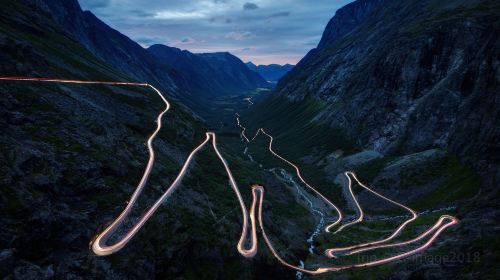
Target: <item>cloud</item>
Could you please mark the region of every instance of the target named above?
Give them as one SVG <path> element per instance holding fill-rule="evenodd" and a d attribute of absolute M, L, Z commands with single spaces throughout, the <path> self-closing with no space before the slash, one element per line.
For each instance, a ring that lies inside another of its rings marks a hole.
<path fill-rule="evenodd" d="M 155 15 L 156 14 L 140 10 L 130 10 L 130 14 L 131 13 L 138 17 L 147 18 L 154 17 Z"/>
<path fill-rule="evenodd" d="M 161 11 L 156 13 L 153 18 L 160 19 L 178 19 L 176 20 L 189 19 L 201 18 L 205 17 L 205 13 L 198 11 L 172 11 L 164 10 L 166 11 Z"/>
<path fill-rule="evenodd" d="M 146 47 L 153 44 L 163 44 L 195 52 L 213 52 L 228 51 L 246 61 L 251 61 L 257 64 L 284 63 L 294 64 L 318 43 L 326 25 L 337 9 L 354 0 L 315 0 L 313 6 L 310 0 L 170 0 L 148 0 L 145 6 L 144 1 L 128 0 L 78 0 L 82 7 L 91 11 L 115 29 Z"/>
<path fill-rule="evenodd" d="M 135 38 L 135 40 L 137 43 L 146 45 L 154 43 L 155 40 L 149 37 L 137 37 L 139 38 Z"/>
<path fill-rule="evenodd" d="M 253 35 L 251 32 L 247 31 L 242 31 L 238 32 L 230 32 L 225 35 L 225 38 L 232 39 L 238 41 L 242 40 L 247 39 L 253 36 Z"/>
<path fill-rule="evenodd" d="M 249 2 L 246 2 L 243 6 L 243 10 L 254 10 L 259 9 L 259 6 L 257 4 Z"/>
<path fill-rule="evenodd" d="M 189 37 L 186 37 L 182 39 L 181 42 L 182 43 L 186 44 L 187 43 L 194 43 L 195 41 L 194 39 Z"/>
<path fill-rule="evenodd" d="M 152 45 L 157 44 L 164 44 L 168 45 L 169 43 L 170 42 L 166 39 L 161 37 L 154 36 L 148 37 L 150 36 L 138 36 L 140 37 L 135 37 L 134 40 L 135 41 L 145 48 L 147 48 Z"/>
<path fill-rule="evenodd" d="M 79 1 L 82 3 L 80 3 L 85 10 L 89 9 L 104 8 L 110 5 L 111 0 L 86 0 L 84 1 Z"/>
<path fill-rule="evenodd" d="M 276 13 L 269 15 L 269 18 L 280 17 L 287 17 L 291 15 L 291 12 L 280 12 Z"/>

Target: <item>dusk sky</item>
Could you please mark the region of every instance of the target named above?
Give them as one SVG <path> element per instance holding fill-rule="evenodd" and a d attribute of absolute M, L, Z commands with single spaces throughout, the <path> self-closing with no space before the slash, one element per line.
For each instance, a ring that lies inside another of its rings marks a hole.
<path fill-rule="evenodd" d="M 123 0 L 79 0 L 83 9 L 91 11 L 109 25 L 146 47 L 157 43 L 176 47 L 194 52 L 205 52 L 228 51 L 236 55 L 246 62 L 251 61 L 257 64 L 284 63 L 296 64 L 310 49 L 315 47 L 320 39 L 324 28 L 337 9 L 353 0 L 257 0 L 253 1 L 225 0 L 153 0 L 145 1 Z"/>

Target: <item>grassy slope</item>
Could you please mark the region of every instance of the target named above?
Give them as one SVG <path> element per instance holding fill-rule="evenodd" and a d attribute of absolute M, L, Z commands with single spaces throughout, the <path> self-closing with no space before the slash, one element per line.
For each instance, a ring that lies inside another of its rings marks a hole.
<path fill-rule="evenodd" d="M 346 154 L 352 154 L 359 150 L 352 141 L 346 138 L 340 130 L 332 128 L 325 124 L 314 122 L 313 118 L 324 108 L 325 104 L 316 101 L 308 100 L 292 103 L 271 93 L 263 100 L 257 103 L 242 115 L 241 120 L 247 128 L 247 136 L 252 138 L 258 128 L 262 127 L 268 133 L 274 137 L 273 146 L 274 151 L 299 166 L 306 180 L 328 197 L 335 200 L 341 205 L 345 205 L 341 193 L 340 188 L 328 180 L 322 168 L 318 168 L 315 162 L 307 164 L 303 161 L 305 156 L 312 155 L 319 159 L 336 150 L 342 150 Z M 269 138 L 261 134 L 249 148 L 250 153 L 255 156 L 256 160 L 268 167 L 282 167 L 295 175 L 295 170 L 285 163 L 270 154 L 267 149 Z"/>

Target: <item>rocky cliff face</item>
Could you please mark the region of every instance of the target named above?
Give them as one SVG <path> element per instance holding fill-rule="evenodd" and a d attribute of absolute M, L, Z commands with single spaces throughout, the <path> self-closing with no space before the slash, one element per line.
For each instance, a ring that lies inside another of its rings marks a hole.
<path fill-rule="evenodd" d="M 379 0 L 359 0 L 348 4 L 336 11 L 335 15 L 328 23 L 325 29 L 320 42 L 317 48 L 322 48 L 328 44 L 349 34 L 362 24 L 371 15 L 373 11 L 380 7 L 383 3 L 389 1 Z"/>
<path fill-rule="evenodd" d="M 278 85 L 279 94 L 293 100 L 313 99 L 325 102 L 329 105 L 317 115 L 316 119 L 342 129 L 361 146 L 388 154 L 422 151 L 431 148 L 450 149 L 478 170 L 489 172 L 497 180 L 500 131 L 498 127 L 500 117 L 499 72 L 499 20 L 500 5 L 494 1 L 381 1 L 368 0 L 354 2 L 339 10 L 327 26 L 320 44 L 288 75 Z"/>

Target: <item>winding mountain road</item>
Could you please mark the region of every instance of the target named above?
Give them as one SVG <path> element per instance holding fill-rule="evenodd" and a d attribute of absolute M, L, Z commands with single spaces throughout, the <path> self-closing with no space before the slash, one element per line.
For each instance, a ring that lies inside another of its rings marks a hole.
<path fill-rule="evenodd" d="M 389 257 L 373 261 L 341 266 L 320 267 L 313 270 L 292 265 L 279 255 L 266 232 L 262 217 L 265 188 L 257 184 L 252 186 L 252 201 L 250 210 L 247 208 L 227 162 L 218 149 L 215 132 L 207 132 L 204 141 L 194 148 L 187 158 L 174 181 L 167 189 L 128 231 L 112 244 L 108 244 L 109 238 L 123 225 L 124 221 L 129 215 L 147 182 L 155 161 L 153 142 L 162 127 L 162 119 L 164 115 L 170 108 L 170 104 L 160 91 L 153 86 L 147 83 L 117 82 L 107 81 L 90 81 L 46 78 L 24 77 L 0 77 L 0 80 L 84 84 L 127 85 L 149 87 L 161 98 L 165 105 L 164 109 L 156 118 L 157 127 L 148 138 L 147 143 L 149 158 L 142 177 L 125 208 L 111 224 L 91 241 L 91 250 L 98 256 L 104 256 L 112 254 L 122 249 L 133 238 L 156 211 L 175 191 L 184 177 L 196 154 L 211 141 L 213 149 L 224 166 L 231 187 L 239 202 L 242 214 L 242 232 L 236 247 L 239 253 L 249 259 L 257 254 L 257 223 L 258 223 L 264 240 L 273 255 L 281 264 L 298 271 L 310 274 L 319 274 L 331 271 L 336 271 L 358 267 L 372 266 L 394 261 L 419 253 L 431 245 L 444 230 L 459 222 L 456 218 L 445 214 L 437 221 L 435 225 L 417 237 L 407 241 L 395 243 L 386 243 L 398 235 L 407 224 L 415 220 L 418 216 L 415 211 L 376 192 L 362 184 L 353 172 L 345 172 L 349 182 L 348 187 L 358 209 L 359 217 L 354 221 L 340 226 L 334 233 L 338 233 L 347 227 L 363 221 L 364 213 L 352 190 L 352 184 L 351 177 L 361 186 L 379 197 L 412 213 L 412 217 L 399 226 L 389 237 L 376 241 L 372 241 L 347 247 L 327 249 L 325 253 L 327 257 L 336 258 L 336 253 L 352 254 L 369 250 L 407 245 L 421 240 L 430 235 L 429 239 L 418 248 Z M 268 149 L 271 153 L 294 168 L 298 177 L 305 186 L 318 196 L 337 213 L 337 220 L 326 227 L 325 232 L 331 232 L 332 228 L 341 223 L 343 216 L 339 208 L 307 182 L 303 177 L 298 166 L 278 154 L 272 149 L 273 137 L 261 128 L 250 141 L 244 134 L 245 129 L 241 124 L 238 116 L 237 122 L 242 131 L 242 135 L 248 143 L 254 140 L 260 132 L 270 138 Z M 249 239 L 249 248 L 244 246 Z"/>
<path fill-rule="evenodd" d="M 264 229 L 261 216 L 259 218 L 262 233 L 267 245 L 273 254 L 283 265 L 304 273 L 313 274 L 319 274 L 330 271 L 338 271 L 358 267 L 362 267 L 378 265 L 405 258 L 421 252 L 430 246 L 445 229 L 458 223 L 458 219 L 449 215 L 442 215 L 433 226 L 416 237 L 410 240 L 393 243 L 386 243 L 397 237 L 404 229 L 409 224 L 417 219 L 418 215 L 416 211 L 377 192 L 363 184 L 351 170 L 344 173 L 348 180 L 348 189 L 351 196 L 354 201 L 359 214 L 358 218 L 339 227 L 333 234 L 337 234 L 347 227 L 352 226 L 363 221 L 364 217 L 364 212 L 352 189 L 352 177 L 357 184 L 378 197 L 388 202 L 404 209 L 411 213 L 411 218 L 405 221 L 400 225 L 396 229 L 391 235 L 383 239 L 354 245 L 346 247 L 334 248 L 325 250 L 325 255 L 330 258 L 337 258 L 336 253 L 341 252 L 345 252 L 341 255 L 348 255 L 376 249 L 398 247 L 411 244 L 419 241 L 432 234 L 428 241 L 418 248 L 389 257 L 369 262 L 363 262 L 350 265 L 340 266 L 322 267 L 315 270 L 309 270 L 302 267 L 296 266 L 282 259 L 274 248 Z M 340 223 L 343 217 L 342 213 L 338 207 L 307 182 L 303 177 L 298 166 L 283 157 L 274 151 L 272 146 L 274 139 L 270 134 L 266 133 L 263 128 L 259 128 L 250 141 L 254 141 L 258 136 L 261 133 L 270 139 L 268 148 L 269 152 L 295 169 L 297 176 L 303 184 L 321 198 L 325 203 L 333 208 L 338 213 L 338 217 L 336 221 L 325 228 L 325 232 L 331 232 L 332 228 Z M 242 134 L 246 129 L 241 123 L 238 116 L 237 123 L 239 127 L 243 128 Z M 261 210 L 259 207 L 259 215 L 261 215 Z M 263 192 L 261 196 L 263 199 Z"/>

